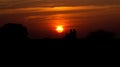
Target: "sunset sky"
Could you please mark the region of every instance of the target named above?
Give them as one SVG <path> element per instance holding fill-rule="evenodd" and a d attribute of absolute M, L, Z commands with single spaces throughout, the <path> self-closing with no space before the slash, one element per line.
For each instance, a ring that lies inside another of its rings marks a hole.
<path fill-rule="evenodd" d="M 77 36 L 79 37 L 83 37 L 87 35 L 90 32 L 101 29 L 114 32 L 119 36 L 120 36 L 120 0 L 0 0 L 0 26 L 7 23 L 17 23 L 25 25 L 28 29 L 29 33 L 29 36 L 33 38 L 44 38 L 48 37 L 53 38 L 65 36 L 63 35 L 67 32 L 68 32 L 70 28 L 75 28 L 78 32 Z M 58 33 L 56 30 L 56 26 L 58 26 L 61 25 L 65 28 L 64 29 L 63 33 Z"/>

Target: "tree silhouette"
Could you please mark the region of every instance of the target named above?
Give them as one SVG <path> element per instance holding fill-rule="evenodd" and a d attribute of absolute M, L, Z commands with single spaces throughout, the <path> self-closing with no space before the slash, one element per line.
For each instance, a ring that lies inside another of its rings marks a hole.
<path fill-rule="evenodd" d="M 92 32 L 86 37 L 89 39 L 94 39 L 97 40 L 95 39 L 100 40 L 112 39 L 116 36 L 115 35 L 113 32 L 109 32 L 101 30 L 97 30 L 99 31 Z"/>
<path fill-rule="evenodd" d="M 67 39 L 74 40 L 76 39 L 76 29 L 70 29 L 69 33 L 66 33 L 65 37 L 63 38 Z"/>
<path fill-rule="evenodd" d="M 0 29 L 0 35 L 1 41 L 5 42 L 3 43 L 8 43 L 13 45 L 14 43 L 14 46 L 18 46 L 17 45 L 22 43 L 22 42 L 26 40 L 28 34 L 27 29 L 26 27 L 25 27 L 21 24 L 7 23 L 9 24 L 6 24 L 2 27 Z"/>

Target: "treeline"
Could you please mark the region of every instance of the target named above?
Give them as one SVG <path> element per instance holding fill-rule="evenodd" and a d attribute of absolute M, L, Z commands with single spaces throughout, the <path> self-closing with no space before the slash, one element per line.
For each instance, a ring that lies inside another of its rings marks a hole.
<path fill-rule="evenodd" d="M 119 43 L 120 45 L 119 39 L 115 38 L 117 36 L 112 32 L 108 32 L 103 30 L 99 30 L 94 32 L 88 33 L 90 34 L 86 36 L 86 38 L 81 39 L 77 39 L 77 35 L 76 37 L 77 32 L 76 29 L 69 29 L 71 30 L 67 33 L 66 34 L 62 39 L 31 39 L 27 36 L 29 35 L 27 28 L 21 24 L 7 23 L 9 24 L 6 24 L 0 28 L 0 39 L 1 47 L 14 48 L 39 48 L 44 47 L 44 48 L 48 47 L 47 48 L 51 47 L 64 48 L 68 47 L 73 48 L 84 47 L 82 46 L 87 47 L 114 47 L 118 46 L 116 47 L 120 46 Z"/>

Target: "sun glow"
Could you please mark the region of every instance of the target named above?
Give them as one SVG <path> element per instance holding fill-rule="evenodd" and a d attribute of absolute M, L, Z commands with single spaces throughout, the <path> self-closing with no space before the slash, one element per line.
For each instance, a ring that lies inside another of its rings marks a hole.
<path fill-rule="evenodd" d="M 61 33 L 65 30 L 64 29 L 62 25 L 60 25 L 56 27 L 56 31 L 59 33 Z"/>

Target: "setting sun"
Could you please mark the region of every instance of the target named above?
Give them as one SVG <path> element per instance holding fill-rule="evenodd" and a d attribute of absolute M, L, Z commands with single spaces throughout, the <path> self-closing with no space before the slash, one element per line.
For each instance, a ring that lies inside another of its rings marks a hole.
<path fill-rule="evenodd" d="M 64 29 L 63 26 L 57 26 L 56 30 L 58 33 L 62 33 Z"/>

